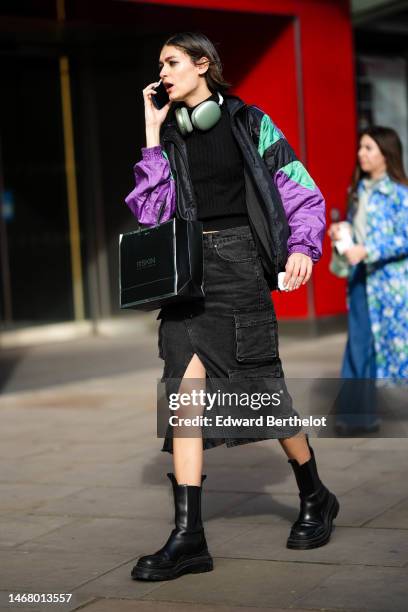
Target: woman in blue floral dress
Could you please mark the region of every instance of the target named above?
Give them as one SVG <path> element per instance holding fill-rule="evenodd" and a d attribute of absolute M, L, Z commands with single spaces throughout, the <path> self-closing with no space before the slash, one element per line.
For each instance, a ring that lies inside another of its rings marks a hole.
<path fill-rule="evenodd" d="M 337 405 L 336 432 L 344 435 L 366 431 L 377 431 L 380 421 L 376 414 L 375 399 L 375 379 L 408 379 L 408 180 L 403 167 L 401 142 L 396 132 L 391 128 L 372 126 L 363 131 L 360 137 L 356 170 L 350 193 L 350 205 L 347 217 L 354 244 L 344 252 L 344 257 L 349 265 L 348 283 L 349 333 L 342 366 L 341 376 L 345 379 L 360 379 L 359 384 L 348 388 L 353 395 Z M 340 238 L 339 223 L 330 225 L 329 234 L 333 242 Z"/>

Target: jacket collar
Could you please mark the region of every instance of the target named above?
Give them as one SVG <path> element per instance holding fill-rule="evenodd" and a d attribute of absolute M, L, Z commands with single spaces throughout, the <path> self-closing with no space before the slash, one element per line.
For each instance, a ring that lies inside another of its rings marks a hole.
<path fill-rule="evenodd" d="M 237 96 L 226 94 L 224 94 L 224 96 L 225 102 L 229 111 L 231 115 L 235 115 L 235 113 L 241 109 L 246 106 L 245 102 L 240 98 Z"/>
<path fill-rule="evenodd" d="M 388 196 L 392 194 L 395 188 L 394 183 L 387 173 L 382 178 L 373 185 L 373 192 L 378 192 Z M 360 189 L 364 188 L 363 179 L 360 182 Z"/>

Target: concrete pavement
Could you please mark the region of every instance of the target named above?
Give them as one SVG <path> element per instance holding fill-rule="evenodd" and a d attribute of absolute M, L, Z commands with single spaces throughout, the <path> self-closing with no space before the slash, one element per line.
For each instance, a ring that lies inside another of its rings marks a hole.
<path fill-rule="evenodd" d="M 162 441 L 155 437 L 156 381 L 161 375 L 161 362 L 157 356 L 156 322 L 148 317 L 122 335 L 84 338 L 64 343 L 3 351 L 3 394 L 0 399 L 0 610 L 83 610 L 87 612 L 168 612 L 190 610 L 227 612 L 257 610 L 406 612 L 408 596 L 408 484 L 406 476 L 408 449 L 407 439 L 312 439 L 321 478 L 339 497 L 341 508 L 330 544 L 310 551 L 293 551 L 285 548 L 288 531 L 298 512 L 298 496 L 293 474 L 278 443 L 270 440 L 232 448 L 220 447 L 205 452 L 203 511 L 209 547 L 214 559 L 214 572 L 185 576 L 173 581 L 153 583 L 134 582 L 128 575 L 137 558 L 162 546 L 172 527 L 173 509 L 167 471 L 172 470 L 171 455 L 160 452 Z M 344 333 L 300 340 L 282 337 L 281 350 L 286 376 L 336 377 L 345 340 Z M 72 593 L 70 604 L 7 604 L 9 593 Z"/>

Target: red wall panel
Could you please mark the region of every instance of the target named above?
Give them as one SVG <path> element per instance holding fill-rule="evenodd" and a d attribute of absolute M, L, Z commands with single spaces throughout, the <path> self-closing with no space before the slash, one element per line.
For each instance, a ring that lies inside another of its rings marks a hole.
<path fill-rule="evenodd" d="M 301 17 L 301 34 L 306 143 L 306 159 L 308 168 L 318 183 L 326 199 L 328 223 L 330 220 L 330 210 L 334 207 L 344 208 L 347 190 L 355 160 L 356 134 L 355 97 L 352 36 L 348 7 L 346 2 L 329 2 L 323 3 L 309 2 L 308 10 L 303 11 Z M 330 241 L 326 235 L 322 258 L 314 271 L 314 303 L 316 316 L 335 314 L 345 311 L 345 282 L 334 277 L 328 270 L 330 255 Z"/>

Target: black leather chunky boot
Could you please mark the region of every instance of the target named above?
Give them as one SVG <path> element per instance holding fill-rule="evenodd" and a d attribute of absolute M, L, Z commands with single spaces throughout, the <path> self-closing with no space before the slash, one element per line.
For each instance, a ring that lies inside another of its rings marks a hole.
<path fill-rule="evenodd" d="M 172 484 L 173 488 L 175 511 L 175 527 L 172 531 L 165 545 L 154 554 L 140 557 L 137 563 L 132 570 L 131 575 L 133 579 L 156 581 L 173 579 L 187 573 L 199 573 L 213 570 L 213 560 L 208 550 L 201 515 L 201 498 L 202 484 L 207 475 L 201 475 L 201 486 L 195 486 L 183 484 L 179 485 L 173 473 L 166 473 Z"/>
<path fill-rule="evenodd" d="M 300 466 L 296 460 L 289 459 L 288 461 L 292 466 L 299 489 L 299 494 L 301 506 L 298 518 L 292 527 L 287 542 L 287 548 L 294 549 L 307 549 L 319 547 L 325 544 L 329 541 L 333 526 L 332 524 L 339 511 L 339 503 L 335 495 L 329 491 L 321 481 L 318 475 L 314 453 L 307 437 L 311 458 L 305 463 Z"/>

